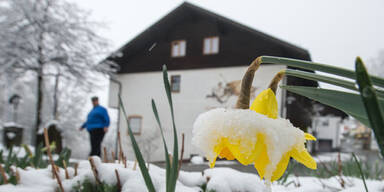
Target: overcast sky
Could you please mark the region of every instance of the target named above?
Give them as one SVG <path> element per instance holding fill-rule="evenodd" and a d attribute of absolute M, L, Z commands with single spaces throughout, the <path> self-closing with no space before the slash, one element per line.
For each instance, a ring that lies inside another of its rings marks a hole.
<path fill-rule="evenodd" d="M 380 50 L 384 50 L 384 0 L 320 0 L 316 1 L 302 0 L 238 0 L 234 1 L 214 0 L 190 0 L 189 2 L 273 36 L 309 50 L 313 61 L 353 68 L 355 56 L 360 56 L 366 61 L 376 57 Z M 113 48 L 117 49 L 185 1 L 175 0 L 141 0 L 137 1 L 129 0 L 70 0 L 85 9 L 91 11 L 92 19 L 106 23 L 107 27 L 100 33 L 113 42 Z"/>

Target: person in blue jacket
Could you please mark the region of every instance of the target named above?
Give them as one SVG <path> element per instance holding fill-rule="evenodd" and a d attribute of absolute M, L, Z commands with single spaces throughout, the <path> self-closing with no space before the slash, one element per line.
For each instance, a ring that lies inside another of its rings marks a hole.
<path fill-rule="evenodd" d="M 101 153 L 101 143 L 103 139 L 105 134 L 108 130 L 110 123 L 109 115 L 108 114 L 107 109 L 99 105 L 98 97 L 92 97 L 91 100 L 93 105 L 93 109 L 88 114 L 86 122 L 81 126 L 80 130 L 82 130 L 86 128 L 90 135 L 91 149 L 90 156 L 94 156 L 95 155 L 100 157 Z"/>

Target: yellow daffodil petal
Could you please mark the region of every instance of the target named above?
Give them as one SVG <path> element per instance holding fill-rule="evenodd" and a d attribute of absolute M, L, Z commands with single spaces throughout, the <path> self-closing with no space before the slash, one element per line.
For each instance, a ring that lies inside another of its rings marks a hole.
<path fill-rule="evenodd" d="M 307 167 L 311 169 L 317 169 L 317 164 L 315 160 L 312 157 L 307 151 L 304 147 L 304 149 L 299 151 L 297 148 L 295 148 L 291 150 L 290 153 L 293 158 L 300 163 L 301 163 Z"/>
<path fill-rule="evenodd" d="M 243 142 L 243 147 L 241 147 L 240 142 L 240 140 L 236 141 L 231 141 L 231 143 L 228 147 L 229 149 L 233 155 L 241 164 L 246 165 L 250 164 L 249 159 L 250 151 L 248 147 L 246 146 L 250 146 L 250 141 L 246 140 L 242 140 L 241 142 Z"/>
<path fill-rule="evenodd" d="M 307 140 L 311 140 L 316 141 L 316 138 L 312 135 L 308 133 L 305 133 L 305 139 Z"/>
<path fill-rule="evenodd" d="M 269 160 L 267 152 L 267 147 L 265 143 L 265 135 L 261 134 L 258 134 L 257 136 L 257 140 L 254 151 L 254 155 L 253 153 L 255 159 L 254 166 L 258 172 L 259 175 L 261 179 L 264 177 L 266 166 L 269 164 Z"/>
<path fill-rule="evenodd" d="M 226 158 L 228 160 L 234 160 L 235 158 L 231 152 L 228 148 L 229 147 L 225 147 L 220 153 L 220 155 L 219 153 L 220 158 Z"/>
<path fill-rule="evenodd" d="M 271 181 L 274 181 L 279 179 L 284 173 L 287 168 L 290 158 L 290 153 L 288 152 L 285 154 L 284 154 L 280 161 L 277 165 L 275 170 L 272 175 Z"/>
<path fill-rule="evenodd" d="M 216 155 L 216 157 L 210 162 L 210 166 L 211 168 L 215 166 L 215 163 L 218 155 L 221 158 L 225 158 L 229 160 L 234 160 L 235 158 L 235 156 L 234 156 L 229 148 L 231 146 L 228 140 L 228 138 L 221 138 L 217 143 L 214 148 L 214 152 Z"/>
<path fill-rule="evenodd" d="M 265 115 L 270 118 L 276 119 L 278 115 L 278 107 L 276 97 L 273 91 L 269 88 L 263 91 L 256 97 L 251 106 L 250 109 L 258 113 Z"/>
<path fill-rule="evenodd" d="M 253 149 L 250 154 L 248 159 L 249 161 L 248 165 L 249 164 L 252 163 L 258 160 L 260 157 L 262 153 L 262 152 L 266 150 L 265 139 L 265 135 L 260 133 L 258 133 L 256 138 L 257 140 L 256 144 L 255 144 Z"/>
<path fill-rule="evenodd" d="M 209 164 L 210 168 L 212 168 L 216 165 L 215 164 L 217 158 L 217 154 L 216 156 L 212 161 L 211 160 Z"/>
<path fill-rule="evenodd" d="M 263 178 L 265 174 L 266 170 L 265 170 L 268 164 L 269 164 L 269 160 L 268 155 L 265 147 L 265 150 L 263 150 L 261 155 L 259 159 L 255 162 L 254 166 L 256 169 L 260 177 L 260 179 L 264 179 Z"/>
<path fill-rule="evenodd" d="M 225 138 L 221 138 L 221 140 L 217 142 L 217 143 L 214 148 L 215 157 L 212 161 L 211 159 L 210 166 L 212 169 L 215 165 L 215 164 L 217 157 L 226 146 L 227 142 L 226 143 L 227 139 Z"/>

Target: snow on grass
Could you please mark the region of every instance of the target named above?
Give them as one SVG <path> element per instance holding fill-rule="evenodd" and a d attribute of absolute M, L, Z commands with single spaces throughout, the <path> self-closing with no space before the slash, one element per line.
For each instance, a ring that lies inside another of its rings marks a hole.
<path fill-rule="evenodd" d="M 362 179 L 351 177 L 342 177 L 345 182 L 345 188 L 341 187 L 339 180 L 339 177 L 333 177 L 324 179 L 313 177 L 288 177 L 286 184 L 282 185 L 275 183 L 272 186 L 272 191 L 275 192 L 327 192 L 331 191 L 344 192 L 364 192 L 365 190 Z M 366 180 L 369 192 L 380 192 L 384 190 L 384 184 L 382 181 L 370 180 Z"/>
<path fill-rule="evenodd" d="M 192 164 L 198 164 L 196 165 L 200 164 L 204 164 L 204 157 L 200 156 L 193 156 L 190 161 Z"/>
<path fill-rule="evenodd" d="M 52 172 L 48 169 L 39 169 L 27 168 L 26 170 L 20 169 L 18 167 L 18 169 L 20 176 L 20 182 L 18 185 L 8 184 L 4 185 L 0 185 L 0 192 L 52 192 L 54 191 L 57 185 L 56 181 L 52 179 Z"/>
<path fill-rule="evenodd" d="M 201 186 L 205 185 L 207 190 L 213 190 L 217 192 L 262 192 L 267 190 L 265 183 L 255 174 L 245 173 L 229 168 L 215 168 L 211 169 L 207 169 L 202 172 L 191 172 L 181 171 L 177 183 L 176 192 L 195 192 L 202 191 Z M 314 177 L 296 177 L 290 176 L 284 184 L 280 184 L 277 182 L 272 183 L 272 192 L 314 192 L 333 191 L 356 192 L 364 191 L 362 179 L 350 177 L 342 177 L 345 181 L 345 189 L 341 187 L 337 177 L 322 179 Z M 134 162 L 130 161 L 127 162 L 127 169 L 123 164 L 113 163 L 102 163 L 98 157 L 93 157 L 96 168 L 98 171 L 100 181 L 111 185 L 116 185 L 117 181 L 115 174 L 115 169 L 118 171 L 122 185 L 122 192 L 145 192 L 147 189 L 139 169 L 133 170 Z M 56 180 L 52 178 L 52 174 L 50 166 L 45 169 L 36 169 L 29 167 L 24 170 L 19 168 L 20 178 L 20 183 L 16 185 L 9 184 L 5 185 L 0 185 L 0 192 L 55 192 L 58 186 Z M 78 168 L 78 175 L 74 177 L 74 168 L 68 168 L 70 179 L 65 179 L 65 171 L 60 167 L 59 176 L 62 181 L 65 191 L 72 191 L 75 186 L 87 179 L 92 183 L 96 183 L 89 161 L 80 161 Z M 156 191 L 165 192 L 165 170 L 150 163 L 149 169 Z M 384 190 L 384 182 L 372 180 L 367 180 L 367 184 L 370 192 L 379 192 Z"/>
<path fill-rule="evenodd" d="M 131 161 L 127 161 L 127 168 L 124 168 L 124 164 L 112 163 L 102 163 L 99 157 L 93 157 L 94 162 L 98 173 L 98 177 L 101 182 L 112 185 L 116 185 L 117 181 L 115 170 L 118 171 L 122 185 L 122 192 L 130 192 L 147 191 L 147 189 L 139 168 L 136 164 L 136 170 L 133 169 L 135 163 Z M 36 169 L 29 167 L 25 170 L 18 168 L 20 175 L 20 183 L 16 185 L 9 184 L 5 185 L 0 185 L 0 192 L 54 192 L 58 186 L 57 182 L 52 177 L 51 167 L 43 169 Z M 65 179 L 65 173 L 64 169 L 60 168 L 58 173 L 63 185 L 64 191 L 70 191 L 77 185 L 87 179 L 92 183 L 96 184 L 96 180 L 93 174 L 89 161 L 80 161 L 78 168 L 78 175 L 74 176 L 75 172 L 73 168 L 68 168 L 70 179 Z M 156 191 L 165 191 L 165 170 L 150 163 L 149 170 L 150 174 L 155 187 Z M 177 182 L 176 191 L 183 192 L 194 192 L 199 191 L 199 187 L 195 186 L 187 187 L 181 182 Z"/>
<path fill-rule="evenodd" d="M 25 149 L 23 148 L 25 147 L 17 146 L 13 146 L 12 149 L 13 154 L 16 154 L 17 157 L 20 158 L 24 157 L 27 153 Z M 0 151 L 3 151 L 3 156 L 6 157 L 8 155 L 9 151 L 9 149 L 3 145 L 1 143 L 0 145 Z M 32 154 L 34 154 L 35 148 L 33 146 L 29 145 L 28 146 Z"/>
<path fill-rule="evenodd" d="M 207 190 L 214 190 L 217 192 L 227 192 L 240 191 L 249 192 L 256 191 L 254 192 L 261 191 L 267 191 L 267 188 L 257 175 L 254 174 L 244 173 L 228 168 L 215 168 L 213 169 L 208 169 L 204 171 L 204 176 L 208 182 L 207 185 Z"/>
<path fill-rule="evenodd" d="M 320 153 L 315 156 L 314 157 L 315 161 L 319 163 L 322 162 L 322 163 L 327 162 L 338 161 L 338 153 L 332 152 L 328 152 L 330 153 Z M 343 161 L 348 161 L 352 159 L 352 157 L 351 153 L 340 153 L 340 161 L 345 162 Z M 363 156 L 359 156 L 359 158 L 363 158 L 363 160 L 365 160 Z"/>

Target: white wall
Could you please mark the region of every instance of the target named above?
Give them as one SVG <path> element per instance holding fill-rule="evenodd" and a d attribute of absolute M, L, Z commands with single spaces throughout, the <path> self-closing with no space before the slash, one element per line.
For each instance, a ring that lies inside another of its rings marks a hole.
<path fill-rule="evenodd" d="M 341 119 L 342 118 L 338 117 L 324 116 L 326 117 L 315 117 L 313 123 L 314 121 L 314 127 L 317 132 L 317 136 L 316 134 L 317 139 L 327 139 L 332 140 L 332 148 L 336 148 L 340 147 L 340 127 Z"/>
<path fill-rule="evenodd" d="M 207 69 L 169 71 L 169 77 L 172 75 L 181 75 L 181 89 L 179 93 L 172 93 L 176 125 L 179 136 L 179 146 L 181 146 L 181 133 L 185 133 L 185 149 L 184 158 L 189 158 L 190 154 L 197 154 L 198 150 L 191 145 L 192 129 L 194 121 L 199 114 L 213 108 L 222 107 L 234 107 L 238 96 L 231 96 L 227 103 L 221 104 L 213 98 L 205 97 L 211 93 L 213 88 L 217 87 L 219 82 L 229 82 L 241 79 L 247 67 L 234 67 Z M 127 74 L 119 74 L 116 79 L 122 83 L 122 99 L 128 115 L 139 115 L 143 117 L 142 122 L 142 135 L 136 135 L 136 139 L 139 140 L 152 134 L 157 134 L 156 146 L 157 150 L 149 153 L 152 161 L 164 160 L 164 153 L 161 140 L 152 110 L 151 103 L 152 97 L 156 102 L 162 124 L 165 131 L 166 139 L 169 149 L 173 148 L 173 142 L 170 112 L 163 84 L 162 76 L 162 72 L 151 72 Z M 263 65 L 255 74 L 255 79 L 252 85 L 256 87 L 256 95 L 267 87 L 270 81 L 276 73 L 285 68 L 285 66 L 277 65 Z M 125 154 L 127 154 L 128 159 L 135 159 L 134 155 L 132 151 L 128 135 L 126 122 L 121 112 L 120 121 L 120 131 L 122 136 L 123 148 Z M 117 86 L 110 86 L 111 95 L 110 100 L 116 100 Z M 279 89 L 277 94 L 279 105 L 281 104 L 281 92 Z M 115 103 L 115 101 L 110 101 L 110 103 Z"/>

